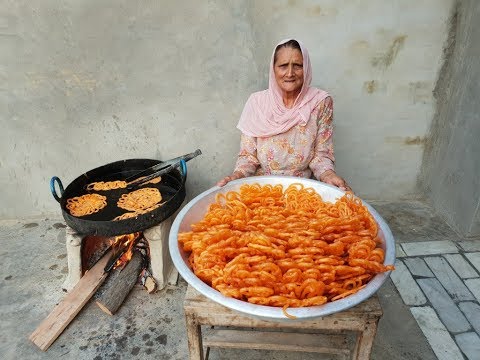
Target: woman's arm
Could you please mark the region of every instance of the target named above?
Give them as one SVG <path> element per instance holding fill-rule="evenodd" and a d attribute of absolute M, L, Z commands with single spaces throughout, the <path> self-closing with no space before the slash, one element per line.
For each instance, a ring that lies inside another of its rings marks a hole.
<path fill-rule="evenodd" d="M 259 165 L 257 157 L 256 138 L 248 136 L 242 134 L 240 144 L 240 150 L 235 167 L 234 172 L 230 175 L 224 178 L 217 183 L 217 186 L 223 186 L 230 181 L 245 177 L 252 176 L 256 171 Z"/>
<path fill-rule="evenodd" d="M 334 162 L 335 161 L 333 147 L 333 101 L 331 97 L 328 97 L 320 103 L 318 111 L 318 128 L 315 143 L 314 156 L 309 165 L 315 177 L 321 181 L 338 187 L 342 190 L 347 191 L 351 191 L 350 187 L 346 184 L 345 180 L 335 173 Z"/>

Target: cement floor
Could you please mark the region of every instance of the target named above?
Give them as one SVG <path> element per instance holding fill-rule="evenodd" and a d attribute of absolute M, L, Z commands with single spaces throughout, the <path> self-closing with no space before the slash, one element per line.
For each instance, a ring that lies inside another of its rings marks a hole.
<path fill-rule="evenodd" d="M 180 278 L 177 286 L 170 286 L 151 296 L 141 288 L 135 288 L 117 314 L 112 317 L 105 314 L 92 302 L 86 305 L 80 313 L 46 352 L 42 352 L 28 340 L 30 334 L 64 296 L 61 287 L 67 271 L 64 224 L 61 218 L 44 218 L 34 220 L 0 221 L 0 256 L 2 260 L 0 266 L 0 359 L 139 359 L 189 359 L 182 304 L 187 284 Z M 420 359 L 425 360 L 437 358 L 408 308 L 404 304 L 392 281 L 388 280 L 378 293 L 385 313 L 380 322 L 372 353 L 372 359 Z M 410 201 L 394 203 L 371 203 L 386 220 L 398 242 L 405 242 L 448 239 L 456 241 L 461 239 L 422 202 Z M 318 355 L 278 352 L 211 349 L 210 359 L 287 359 L 329 359 Z"/>

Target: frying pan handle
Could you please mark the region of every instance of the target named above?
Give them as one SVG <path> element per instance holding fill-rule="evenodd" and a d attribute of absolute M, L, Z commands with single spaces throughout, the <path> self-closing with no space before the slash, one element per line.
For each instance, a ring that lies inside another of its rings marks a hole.
<path fill-rule="evenodd" d="M 182 185 L 184 185 L 186 180 L 187 174 L 187 167 L 186 162 L 183 158 L 180 162 L 180 170 L 182 177 Z"/>
<path fill-rule="evenodd" d="M 60 179 L 56 176 L 53 176 L 50 181 L 50 189 L 51 191 L 53 196 L 57 202 L 60 202 L 61 198 L 62 197 L 64 192 L 64 188 L 62 183 Z M 55 187 L 55 183 L 58 183 L 58 186 L 60 190 L 60 198 L 57 194 Z"/>

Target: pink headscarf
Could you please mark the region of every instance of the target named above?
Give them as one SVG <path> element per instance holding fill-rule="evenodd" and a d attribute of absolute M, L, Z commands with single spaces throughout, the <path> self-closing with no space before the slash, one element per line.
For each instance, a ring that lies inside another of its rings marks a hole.
<path fill-rule="evenodd" d="M 313 110 L 322 100 L 329 96 L 327 92 L 310 86 L 312 78 L 312 70 L 308 52 L 306 48 L 297 40 L 300 46 L 303 57 L 303 62 L 304 80 L 302 88 L 292 108 L 288 108 L 284 106 L 281 90 L 275 79 L 274 68 L 274 59 L 275 49 L 272 55 L 269 76 L 269 89 L 253 93 L 249 98 L 246 103 L 237 126 L 245 135 L 256 137 L 267 137 L 283 133 L 295 126 L 299 124 L 305 125 L 308 121 Z M 284 39 L 276 47 L 294 39 Z"/>

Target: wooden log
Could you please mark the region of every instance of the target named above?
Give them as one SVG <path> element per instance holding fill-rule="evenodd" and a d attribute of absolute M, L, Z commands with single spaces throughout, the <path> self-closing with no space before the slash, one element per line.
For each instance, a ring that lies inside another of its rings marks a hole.
<path fill-rule="evenodd" d="M 113 316 L 117 311 L 129 293 L 136 283 L 143 266 L 143 258 L 141 254 L 138 250 L 134 250 L 132 258 L 114 280 L 105 284 L 108 287 L 105 289 L 101 289 L 102 293 L 96 300 L 96 304 L 106 313 Z"/>
<path fill-rule="evenodd" d="M 140 283 L 142 284 L 149 294 L 155 293 L 158 289 L 158 285 L 157 285 L 156 281 L 148 269 L 149 268 L 145 268 L 141 273 L 140 278 Z"/>
<path fill-rule="evenodd" d="M 104 273 L 104 268 L 113 253 L 110 251 L 94 266 L 84 275 L 72 290 L 53 310 L 41 323 L 34 332 L 30 335 L 29 339 L 42 350 L 45 352 L 80 311 L 104 281 L 109 273 Z"/>
<path fill-rule="evenodd" d="M 93 295 L 93 300 L 95 303 L 97 299 L 101 298 L 104 294 L 112 285 L 116 280 L 120 274 L 122 270 L 121 268 L 116 268 L 111 270 L 110 269 L 108 276 L 102 285 L 96 292 L 94 296 Z"/>
<path fill-rule="evenodd" d="M 148 293 L 151 294 L 157 291 L 157 284 L 155 280 L 152 276 L 148 276 L 145 280 L 144 286 Z"/>

